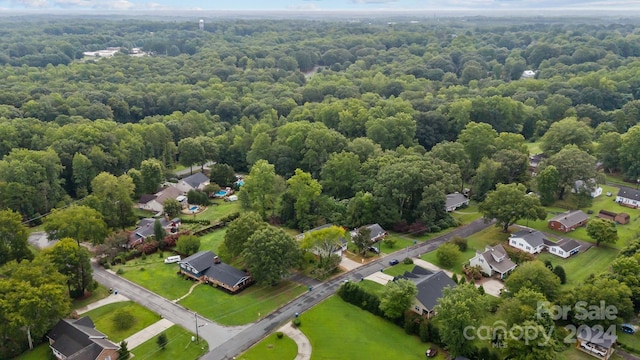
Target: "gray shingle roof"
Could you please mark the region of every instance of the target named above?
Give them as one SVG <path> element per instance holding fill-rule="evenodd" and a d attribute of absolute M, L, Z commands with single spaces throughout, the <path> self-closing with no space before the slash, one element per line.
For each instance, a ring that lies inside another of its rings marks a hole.
<path fill-rule="evenodd" d="M 185 263 L 189 265 L 197 271 L 197 272 L 202 273 L 208 269 L 209 267 L 213 265 L 214 257 L 217 255 L 210 251 L 201 251 L 186 258 L 179 262 L 181 263 Z"/>
<path fill-rule="evenodd" d="M 191 187 L 195 189 L 199 187 L 202 184 L 210 180 L 209 179 L 209 178 L 201 172 L 198 172 L 182 179 L 181 181 L 183 181 Z"/>
<path fill-rule="evenodd" d="M 451 194 L 447 194 L 446 197 L 445 207 L 448 209 L 448 208 L 461 206 L 461 204 L 467 201 L 468 201 L 467 197 L 464 195 L 460 193 L 453 193 Z"/>
<path fill-rule="evenodd" d="M 566 252 L 569 252 L 575 249 L 580 247 L 581 245 L 579 242 L 573 239 L 565 239 L 567 238 L 560 240 L 556 245 Z"/>
<path fill-rule="evenodd" d="M 534 248 L 544 244 L 546 237 L 542 232 L 538 231 L 525 230 L 521 230 L 511 235 L 512 238 L 520 238 L 527 242 L 532 248 Z"/>
<path fill-rule="evenodd" d="M 576 210 L 574 211 L 569 211 L 558 215 L 550 219 L 549 222 L 554 221 L 558 222 L 566 227 L 571 227 L 583 221 L 588 220 L 589 216 L 581 210 Z"/>
<path fill-rule="evenodd" d="M 516 265 L 506 254 L 506 252 L 502 246 L 503 245 L 496 245 L 496 246 L 488 248 L 482 255 L 491 268 L 500 273 L 503 274 L 513 269 Z M 502 260 L 498 261 L 499 258 L 502 258 Z"/>
<path fill-rule="evenodd" d="M 617 195 L 617 196 L 633 200 L 640 201 L 640 190 L 624 187 L 620 187 L 619 191 Z"/>
<path fill-rule="evenodd" d="M 106 339 L 106 335 L 95 329 L 95 326 L 89 317 L 84 317 L 78 320 L 70 319 L 61 319 L 47 335 L 53 342 L 52 347 L 70 359 L 77 360 L 94 360 L 100 353 L 104 349 L 118 349 L 117 345 Z"/>
<path fill-rule="evenodd" d="M 243 271 L 242 271 L 222 262 L 215 264 L 214 261 L 216 254 L 210 251 L 203 251 L 195 254 L 179 262 L 182 263 L 186 263 L 197 270 L 198 272 L 203 274 L 208 277 L 219 281 L 230 286 L 234 286 L 250 275 Z"/>
<path fill-rule="evenodd" d="M 456 285 L 454 281 L 445 273 L 441 271 L 434 273 L 431 271 L 415 265 L 411 272 L 405 272 L 403 275 L 395 277 L 394 280 L 401 279 L 406 279 L 415 283 L 418 291 L 417 299 L 431 312 L 438 303 L 438 299 L 442 297 L 442 293 L 445 287 L 455 287 Z"/>

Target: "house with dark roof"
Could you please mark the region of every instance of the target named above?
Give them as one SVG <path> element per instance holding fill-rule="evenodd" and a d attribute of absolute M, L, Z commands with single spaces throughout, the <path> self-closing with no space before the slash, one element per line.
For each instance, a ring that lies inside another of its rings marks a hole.
<path fill-rule="evenodd" d="M 369 224 L 362 227 L 366 228 L 370 230 L 370 241 L 371 243 L 375 243 L 379 241 L 384 239 L 388 234 L 380 225 L 376 223 L 377 224 Z M 355 229 L 349 233 L 352 238 L 356 236 L 359 229 Z"/>
<path fill-rule="evenodd" d="M 61 319 L 46 336 L 49 340 L 49 345 L 56 358 L 62 360 L 117 360 L 119 345 L 108 340 L 106 335 L 97 330 L 93 322 L 89 317 L 86 316 L 79 319 Z"/>
<path fill-rule="evenodd" d="M 206 185 L 210 183 L 210 179 L 206 175 L 201 172 L 197 172 L 180 180 L 176 186 L 179 189 L 185 194 L 191 190 L 202 190 Z"/>
<path fill-rule="evenodd" d="M 456 210 L 458 208 L 469 205 L 469 200 L 465 195 L 455 192 L 457 193 L 447 194 L 446 196 L 445 209 L 447 212 L 451 212 Z"/>
<path fill-rule="evenodd" d="M 614 346 L 617 341 L 617 337 L 614 331 L 612 334 L 610 331 L 599 326 L 594 327 L 580 326 L 578 329 L 576 336 L 577 337 L 576 348 L 599 359 L 608 360 L 614 352 Z"/>
<path fill-rule="evenodd" d="M 415 265 L 411 272 L 406 271 L 403 275 L 395 277 L 394 281 L 398 279 L 406 279 L 415 283 L 418 291 L 411 310 L 423 316 L 430 317 L 435 315 L 434 310 L 439 300 L 443 295 L 443 290 L 448 287 L 453 288 L 457 284 L 443 271 L 434 272 Z"/>
<path fill-rule="evenodd" d="M 199 281 L 221 287 L 231 293 L 236 293 L 253 283 L 253 281 L 249 273 L 235 268 L 222 262 L 216 254 L 210 251 L 201 251 L 184 259 L 178 263 L 180 267 L 180 272 L 186 276 Z"/>
<path fill-rule="evenodd" d="M 484 252 L 476 251 L 476 255 L 470 260 L 470 267 L 478 266 L 481 268 L 482 272 L 490 276 L 497 274 L 502 279 L 503 279 L 516 268 L 516 264 L 508 257 L 504 248 L 500 245 L 493 246 L 495 247 L 487 246 Z"/>
<path fill-rule="evenodd" d="M 552 254 L 556 255 L 563 258 L 567 258 L 570 256 L 579 252 L 582 245 L 577 241 L 573 239 L 562 239 L 557 242 L 554 242 L 548 239 L 544 239 L 545 246 L 547 250 Z"/>
<path fill-rule="evenodd" d="M 522 230 L 517 232 L 510 235 L 509 240 L 509 245 L 513 247 L 531 254 L 541 253 L 545 248 L 545 243 L 546 235 L 540 231 L 530 230 Z"/>
<path fill-rule="evenodd" d="M 337 255 L 341 257 L 343 252 L 347 250 L 347 242 L 344 237 L 339 238 L 340 244 L 338 244 L 329 252 Z M 330 223 L 328 224 L 322 225 L 313 229 L 307 231 L 303 233 L 299 234 L 295 237 L 297 241 L 302 241 L 305 237 L 305 236 L 310 234 L 316 231 L 328 228 L 335 225 Z M 311 249 L 311 252 L 316 255 L 320 255 L 320 251 L 321 252 L 325 251 L 322 249 Z M 321 254 L 323 255 L 329 255 L 328 254 Z"/>
<path fill-rule="evenodd" d="M 171 199 L 176 200 L 184 194 L 181 190 L 174 186 L 170 186 L 166 188 L 153 195 L 147 194 L 142 195 L 138 203 L 138 207 L 143 210 L 147 210 L 155 212 L 164 212 L 164 204 L 166 200 Z"/>
<path fill-rule="evenodd" d="M 620 187 L 620 188 L 615 200 L 619 205 L 625 206 L 633 208 L 640 208 L 640 190 L 624 187 Z"/>
<path fill-rule="evenodd" d="M 620 213 L 616 213 L 602 209 L 598 213 L 597 217 L 615 222 L 622 225 L 629 223 L 630 219 L 630 215 L 626 213 L 622 212 Z"/>
<path fill-rule="evenodd" d="M 129 240 L 127 244 L 127 248 L 133 248 L 145 242 L 147 238 L 155 236 L 154 235 L 155 218 L 143 218 L 139 223 L 137 227 L 129 236 Z M 171 220 L 164 218 L 157 219 L 165 230 L 167 234 L 171 234 L 177 232 L 181 224 L 181 218 L 175 218 Z"/>
<path fill-rule="evenodd" d="M 572 231 L 579 227 L 586 225 L 589 219 L 589 216 L 581 210 L 577 210 L 573 211 L 568 211 L 555 216 L 548 221 L 548 228 L 565 233 Z"/>

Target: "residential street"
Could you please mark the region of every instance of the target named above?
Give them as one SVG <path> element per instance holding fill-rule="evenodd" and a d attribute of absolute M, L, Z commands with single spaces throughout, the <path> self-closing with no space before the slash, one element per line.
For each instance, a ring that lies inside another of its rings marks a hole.
<path fill-rule="evenodd" d="M 140 286 L 109 272 L 92 261 L 94 279 L 104 286 L 118 291 L 118 293 L 123 295 L 145 307 L 155 312 L 174 323 L 179 325 L 190 331 L 195 332 L 196 320 L 193 312 L 186 309 L 180 305 L 172 302 Z M 211 349 L 221 345 L 238 334 L 242 330 L 248 326 L 234 327 L 228 327 L 222 326 L 198 315 L 198 335 L 207 341 Z"/>

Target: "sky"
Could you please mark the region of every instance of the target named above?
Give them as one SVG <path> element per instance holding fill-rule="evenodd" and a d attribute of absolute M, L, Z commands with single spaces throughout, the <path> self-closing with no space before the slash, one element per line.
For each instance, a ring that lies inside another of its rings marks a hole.
<path fill-rule="evenodd" d="M 42 12 L 71 12 L 75 11 L 96 12 L 108 10 L 112 12 L 145 11 L 266 11 L 348 11 L 352 12 L 367 11 L 427 12 L 440 10 L 511 11 L 522 11 L 527 9 L 542 10 L 546 9 L 628 11 L 640 11 L 640 0 L 237 0 L 233 1 L 225 0 L 0 0 L 0 13 L 29 11 Z"/>

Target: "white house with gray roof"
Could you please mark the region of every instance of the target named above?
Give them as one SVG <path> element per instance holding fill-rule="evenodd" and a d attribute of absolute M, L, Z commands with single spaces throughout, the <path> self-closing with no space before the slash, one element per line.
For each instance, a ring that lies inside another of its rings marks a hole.
<path fill-rule="evenodd" d="M 549 240 L 545 240 L 545 246 L 550 253 L 563 258 L 567 258 L 572 255 L 577 253 L 580 251 L 581 245 L 579 242 L 573 239 L 562 239 L 557 242 L 553 242 Z"/>
<path fill-rule="evenodd" d="M 615 200 L 618 204 L 629 207 L 636 208 L 640 208 L 640 190 L 633 189 L 625 187 L 620 187 L 620 188 Z"/>
<path fill-rule="evenodd" d="M 545 248 L 545 241 L 546 237 L 543 233 L 539 231 L 529 230 L 522 230 L 517 232 L 510 235 L 509 240 L 509 245 L 513 247 L 531 254 L 536 254 L 542 252 Z"/>
<path fill-rule="evenodd" d="M 183 193 L 187 193 L 191 190 L 203 190 L 206 185 L 210 183 L 210 179 L 204 173 L 198 172 L 191 175 L 180 180 L 176 187 L 182 191 Z"/>
<path fill-rule="evenodd" d="M 482 272 L 490 276 L 498 274 L 502 280 L 518 266 L 510 259 L 502 245 L 497 245 L 493 247 L 489 246 L 486 247 L 484 252 L 477 251 L 475 256 L 470 261 L 470 267 L 478 266 L 481 268 Z"/>
<path fill-rule="evenodd" d="M 456 210 L 458 208 L 469 205 L 469 200 L 465 195 L 455 192 L 457 193 L 447 194 L 446 196 L 445 209 L 447 212 L 451 212 Z"/>

